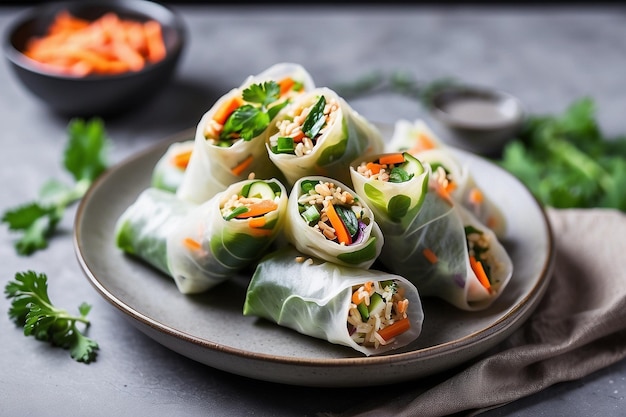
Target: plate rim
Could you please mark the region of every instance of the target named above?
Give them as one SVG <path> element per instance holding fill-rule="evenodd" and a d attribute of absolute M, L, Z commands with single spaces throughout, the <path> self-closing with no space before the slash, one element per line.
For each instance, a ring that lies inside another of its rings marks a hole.
<path fill-rule="evenodd" d="M 342 368 L 346 366 L 365 365 L 369 366 L 378 365 L 402 364 L 445 355 L 474 346 L 477 342 L 502 336 L 505 329 L 509 330 L 506 336 L 523 324 L 534 310 L 543 297 L 551 279 L 555 257 L 555 243 L 552 227 L 545 208 L 520 180 L 500 167 L 498 167 L 526 190 L 539 211 L 546 230 L 547 248 L 547 255 L 536 282 L 528 292 L 503 315 L 485 327 L 457 339 L 435 345 L 404 352 L 391 352 L 383 355 L 337 358 L 302 358 L 249 351 L 235 347 L 225 345 L 194 335 L 160 322 L 128 305 L 104 285 L 89 266 L 81 242 L 83 241 L 81 224 L 89 202 L 102 186 L 120 169 L 153 153 L 162 148 L 164 152 L 170 143 L 192 138 L 196 128 L 189 128 L 168 136 L 142 150 L 131 154 L 109 168 L 96 179 L 79 203 L 74 220 L 73 235 L 73 244 L 76 256 L 83 272 L 90 283 L 105 300 L 119 310 L 133 325 L 153 339 L 172 350 L 185 354 L 169 346 L 145 331 L 149 328 L 164 336 L 170 336 L 197 347 L 243 359 L 270 362 L 276 364 L 333 368 Z M 454 152 L 470 155 L 492 165 L 496 165 L 482 156 L 451 147 Z M 207 365 L 233 373 L 239 373 L 216 365 L 201 361 Z M 255 376 L 240 374 L 251 378 L 260 379 Z M 136 325 L 147 326 L 146 330 Z M 416 378 L 409 375 L 405 379 Z M 281 382 L 280 378 L 274 382 Z"/>

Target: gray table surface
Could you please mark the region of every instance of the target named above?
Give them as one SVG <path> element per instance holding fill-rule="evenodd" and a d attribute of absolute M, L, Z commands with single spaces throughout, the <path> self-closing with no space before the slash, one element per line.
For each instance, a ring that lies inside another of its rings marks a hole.
<path fill-rule="evenodd" d="M 170 135 L 194 126 L 217 97 L 250 75 L 281 61 L 299 62 L 310 71 L 318 86 L 331 86 L 376 71 L 408 71 L 421 81 L 450 76 L 472 83 L 501 88 L 519 96 L 531 113 L 561 112 L 570 102 L 587 95 L 595 99 L 602 129 L 609 135 L 626 133 L 626 81 L 626 8 L 622 7 L 425 7 L 402 8 L 396 7 L 278 7 L 175 5 L 189 27 L 189 42 L 175 79 L 153 102 L 127 115 L 106 121 L 107 130 L 114 143 L 112 158 L 114 163 Z M 13 237 L 4 225 L 0 230 L 0 250 L 2 286 L 18 272 L 32 269 L 50 276 L 50 297 L 58 305 L 73 310 L 82 300 L 92 304 L 90 335 L 102 345 L 97 362 L 87 365 L 70 360 L 68 352 L 24 337 L 7 316 L 8 299 L 0 298 L 0 414 L 4 416 L 138 416 L 143 415 L 314 416 L 322 412 L 339 412 L 349 409 L 358 390 L 313 389 L 261 382 L 226 373 L 197 363 L 165 348 L 140 332 L 94 290 L 81 271 L 72 244 L 73 208 L 66 214 L 49 248 L 30 257 L 18 257 L 12 246 Z M 46 178 L 69 179 L 60 164 L 65 143 L 67 119 L 51 113 L 18 84 L 4 61 L 0 67 L 0 121 L 1 127 L 0 178 L 1 211 L 32 200 Z M 491 416 L 623 416 L 626 411 L 626 361 L 582 379 L 557 385 L 485 414 Z M 401 118 L 428 117 L 415 101 L 388 94 L 352 100 L 353 107 L 373 121 L 391 123 Z M 22 8 L 4 7 L 0 9 L 0 28 L 4 29 Z"/>

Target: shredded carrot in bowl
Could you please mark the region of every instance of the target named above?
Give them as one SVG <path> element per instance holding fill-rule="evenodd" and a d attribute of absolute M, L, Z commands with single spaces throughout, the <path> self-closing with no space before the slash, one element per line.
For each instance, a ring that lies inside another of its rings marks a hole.
<path fill-rule="evenodd" d="M 140 71 L 147 65 L 162 61 L 167 53 L 163 37 L 161 24 L 153 20 L 143 22 L 122 18 L 114 12 L 109 12 L 92 21 L 77 17 L 65 10 L 58 13 L 44 36 L 30 38 L 27 42 L 23 54 L 31 59 L 44 69 L 64 75 L 82 77 L 93 74 L 109 75 Z"/>

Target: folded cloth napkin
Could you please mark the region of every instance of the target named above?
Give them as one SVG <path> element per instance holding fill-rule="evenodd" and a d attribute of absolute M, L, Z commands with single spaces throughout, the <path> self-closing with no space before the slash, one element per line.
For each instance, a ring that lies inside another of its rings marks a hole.
<path fill-rule="evenodd" d="M 395 396 L 385 395 L 386 399 L 380 402 L 372 401 L 341 416 L 414 416 L 475 415 L 537 392 L 558 382 L 575 380 L 626 358 L 626 262 L 623 257 L 626 252 L 626 214 L 611 209 L 547 209 L 547 213 L 553 229 L 556 247 L 555 270 L 546 293 L 530 318 L 504 342 L 476 360 L 449 373 L 404 384 Z"/>

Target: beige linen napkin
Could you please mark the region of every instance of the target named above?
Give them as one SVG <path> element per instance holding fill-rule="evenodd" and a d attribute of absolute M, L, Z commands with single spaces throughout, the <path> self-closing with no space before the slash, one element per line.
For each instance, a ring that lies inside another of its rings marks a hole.
<path fill-rule="evenodd" d="M 494 408 L 539 391 L 558 382 L 576 380 L 626 357 L 626 244 L 626 213 L 607 209 L 548 209 L 547 213 L 552 224 L 556 245 L 555 271 L 545 296 L 529 319 L 502 344 L 468 365 L 462 366 L 447 374 L 403 384 L 394 397 L 391 390 L 385 390 L 385 400 L 371 402 L 342 415 L 347 416 L 441 416 L 457 413 L 472 415 Z"/>

